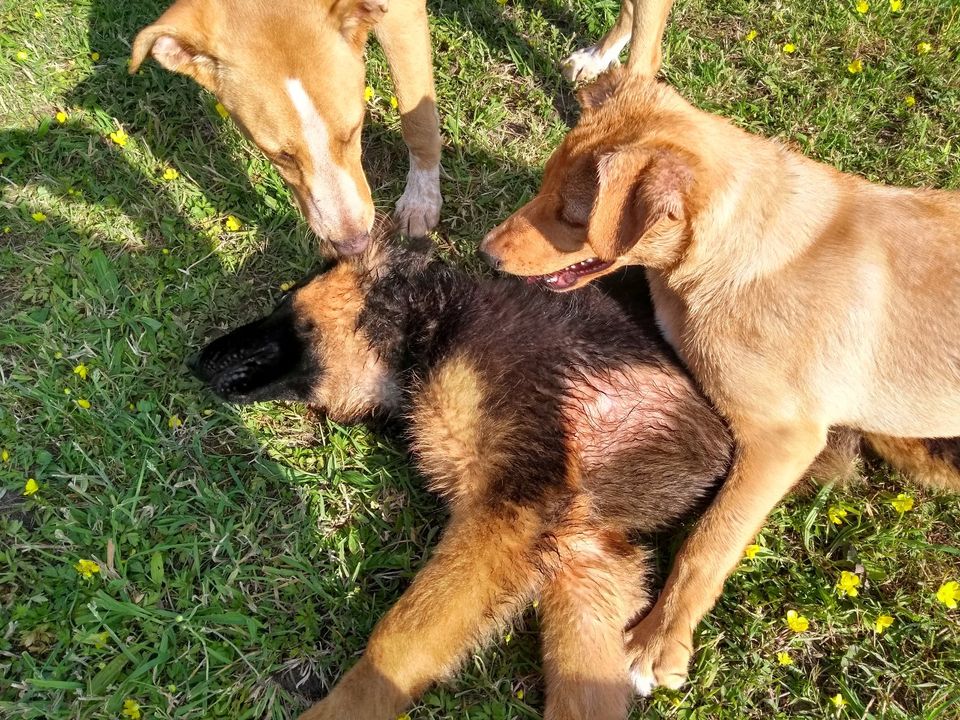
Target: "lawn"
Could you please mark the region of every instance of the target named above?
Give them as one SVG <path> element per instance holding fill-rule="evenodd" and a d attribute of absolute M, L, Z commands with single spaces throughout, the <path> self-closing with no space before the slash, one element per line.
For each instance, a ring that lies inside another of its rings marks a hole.
<path fill-rule="evenodd" d="M 130 40 L 165 5 L 151 0 L 0 0 L 0 695 L 0 718 L 289 718 L 355 662 L 376 619 L 398 597 L 437 539 L 442 517 L 396 443 L 369 430 L 339 427 L 292 406 L 224 407 L 185 374 L 182 359 L 214 334 L 269 308 L 282 289 L 314 264 L 318 250 L 277 175 L 196 85 L 149 64 L 133 78 L 125 72 Z M 690 685 L 637 703 L 636 717 L 733 720 L 743 718 L 960 718 L 960 613 L 936 599 L 942 583 L 960 579 L 960 516 L 957 498 L 923 491 L 880 468 L 871 484 L 800 493 L 775 512 L 701 631 Z M 663 75 L 697 105 L 843 169 L 889 183 L 960 188 L 960 8 L 948 1 L 679 0 L 669 25 Z M 613 23 L 615 0 L 430 0 L 443 138 L 445 207 L 435 240 L 452 260 L 481 270 L 474 250 L 485 232 L 534 193 L 542 163 L 576 116 L 576 101 L 558 73 L 559 60 Z M 410 718 L 537 718 L 542 704 L 535 607 L 489 649 L 471 656 L 455 679 L 430 691 Z M 400 194 L 407 161 L 380 51 L 371 45 L 365 157 L 377 201 L 386 209 Z M 861 579 L 855 598 L 835 590 L 844 570 Z M 797 633 L 784 620 L 791 609 L 809 620 Z"/>

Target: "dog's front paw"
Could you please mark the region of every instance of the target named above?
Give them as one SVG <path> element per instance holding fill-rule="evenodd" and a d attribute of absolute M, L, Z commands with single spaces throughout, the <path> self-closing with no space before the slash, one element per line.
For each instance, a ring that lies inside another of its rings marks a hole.
<path fill-rule="evenodd" d="M 643 696 L 649 696 L 655 687 L 661 686 L 671 689 L 677 689 L 685 682 L 689 663 L 692 653 L 692 636 L 689 631 L 673 628 L 664 623 L 662 613 L 655 607 L 648 616 L 629 631 L 627 635 L 627 653 L 631 663 L 631 678 L 637 693 Z"/>
<path fill-rule="evenodd" d="M 604 53 L 598 44 L 574 52 L 561 63 L 561 72 L 568 81 L 574 84 L 585 83 L 594 79 L 611 67 L 619 64 L 619 53 Z"/>
<path fill-rule="evenodd" d="M 396 219 L 400 232 L 410 237 L 424 237 L 438 224 L 442 201 L 439 180 L 439 165 L 425 169 L 419 167 L 411 157 L 411 164 L 407 179 L 407 185 L 396 207 Z"/>

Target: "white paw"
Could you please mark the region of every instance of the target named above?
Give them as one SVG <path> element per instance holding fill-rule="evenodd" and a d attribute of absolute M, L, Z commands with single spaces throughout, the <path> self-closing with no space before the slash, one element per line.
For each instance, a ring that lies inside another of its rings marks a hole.
<path fill-rule="evenodd" d="M 619 64 L 619 55 L 622 48 L 612 48 L 607 53 L 602 52 L 599 45 L 594 45 L 574 52 L 561 63 L 561 72 L 568 81 L 575 84 L 588 82 L 594 79 L 611 67 Z"/>
<path fill-rule="evenodd" d="M 630 673 L 635 692 L 642 697 L 649 697 L 656 686 L 656 683 L 652 676 L 647 675 L 633 668 Z"/>
<path fill-rule="evenodd" d="M 411 157 L 406 187 L 396 206 L 396 219 L 400 232 L 410 237 L 424 237 L 437 225 L 442 201 L 439 180 L 439 164 L 431 168 L 424 169 L 419 167 L 416 161 Z"/>

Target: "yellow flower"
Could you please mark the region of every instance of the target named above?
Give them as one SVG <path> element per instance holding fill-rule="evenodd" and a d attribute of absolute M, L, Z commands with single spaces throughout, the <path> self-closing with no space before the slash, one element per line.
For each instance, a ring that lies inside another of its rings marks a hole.
<path fill-rule="evenodd" d="M 796 52 L 797 48 L 795 44 L 791 43 L 785 43 L 782 47 L 782 52 L 786 54 L 792 54 Z"/>
<path fill-rule="evenodd" d="M 745 558 L 751 560 L 755 558 L 760 550 L 761 550 L 761 546 L 757 544 L 752 544 L 745 547 Z"/>
<path fill-rule="evenodd" d="M 917 55 L 924 55 L 930 53 L 932 49 L 932 45 L 927 42 L 920 42 L 916 47 Z"/>
<path fill-rule="evenodd" d="M 856 11 L 860 14 L 866 14 L 870 8 L 870 3 L 866 0 L 859 0 L 856 4 Z"/>
<path fill-rule="evenodd" d="M 893 12 L 901 12 L 903 4 L 902 0 L 889 0 L 890 10 Z"/>
<path fill-rule="evenodd" d="M 913 108 L 916 104 L 916 98 L 912 95 L 906 95 L 903 100 L 904 105 L 908 108 Z"/>
<path fill-rule="evenodd" d="M 34 212 L 31 216 L 33 220 L 37 223 L 42 223 L 46 221 L 47 217 L 43 212 L 37 211 L 39 212 Z"/>
<path fill-rule="evenodd" d="M 139 704 L 134 700 L 129 698 L 124 700 L 121 715 L 132 720 L 140 720 L 141 716 L 141 712 Z"/>
<path fill-rule="evenodd" d="M 76 400 L 76 404 L 82 409 L 86 410 L 91 408 L 91 403 L 85 399 L 81 398 Z"/>
<path fill-rule="evenodd" d="M 79 574 L 85 579 L 91 579 L 94 574 L 100 573 L 101 569 L 97 562 L 85 559 L 80 559 L 74 567 Z"/>
<path fill-rule="evenodd" d="M 290 288 L 294 285 L 290 282 L 284 282 L 279 285 L 279 289 L 283 292 L 286 292 L 290 290 Z"/>
<path fill-rule="evenodd" d="M 63 111 L 58 111 L 55 116 L 56 119 L 59 124 L 65 124 L 69 117 L 67 113 Z"/>
<path fill-rule="evenodd" d="M 751 29 L 745 36 L 744 38 L 746 42 L 751 42 L 757 38 L 758 33 L 755 29 Z"/>
<path fill-rule="evenodd" d="M 849 63 L 847 67 L 848 71 L 852 74 L 858 74 L 862 72 L 864 68 L 862 61 L 859 59 L 855 59 Z"/>
<path fill-rule="evenodd" d="M 398 107 L 398 101 L 396 97 L 392 95 L 389 102 L 392 109 L 397 109 Z"/>
<path fill-rule="evenodd" d="M 902 514 L 911 510 L 914 506 L 914 498 L 906 493 L 901 493 L 894 499 L 889 501 L 890 505 L 898 512 Z"/>
<path fill-rule="evenodd" d="M 798 613 L 794 610 L 789 610 L 786 614 L 785 622 L 790 630 L 796 633 L 801 633 L 806 631 L 809 627 L 809 619 Z"/>
<path fill-rule="evenodd" d="M 404 713 L 398 716 L 397 716 L 396 720 L 411 720 L 410 715 L 406 713 Z"/>
<path fill-rule="evenodd" d="M 842 571 L 835 588 L 840 597 L 848 596 L 855 597 L 859 594 L 858 587 L 861 583 L 860 578 L 854 573 L 847 571 Z"/>
<path fill-rule="evenodd" d="M 518 700 L 523 700 L 525 695 L 524 691 L 521 689 L 516 691 L 515 696 L 516 696 Z"/>
<path fill-rule="evenodd" d="M 874 626 L 875 632 L 879 634 L 883 632 L 891 626 L 894 622 L 894 618 L 889 615 L 882 614 L 877 617 Z"/>
<path fill-rule="evenodd" d="M 182 419 L 177 415 L 172 415 L 168 420 L 168 427 L 171 429 L 175 429 L 181 427 L 183 423 Z"/>
<path fill-rule="evenodd" d="M 42 11 L 38 10 L 34 12 L 34 16 L 36 19 L 41 20 L 44 18 L 44 14 Z"/>
<path fill-rule="evenodd" d="M 512 638 L 512 633 L 509 632 L 505 634 L 504 638 L 504 642 L 505 644 L 509 644 L 511 642 Z"/>
<path fill-rule="evenodd" d="M 167 168 L 164 172 L 162 176 L 164 180 L 169 181 L 175 180 L 179 177 L 179 173 L 176 169 L 172 168 Z"/>
<path fill-rule="evenodd" d="M 163 255 L 168 255 L 170 254 L 170 250 L 167 248 L 163 248 L 161 251 Z"/>
<path fill-rule="evenodd" d="M 242 228 L 242 224 L 240 220 L 233 215 L 229 215 L 225 222 L 225 226 L 228 231 L 234 232 L 239 230 Z"/>
<path fill-rule="evenodd" d="M 788 651 L 782 651 L 777 653 L 777 660 L 780 666 L 788 666 L 793 664 L 793 660 Z"/>
<path fill-rule="evenodd" d="M 20 50 L 16 52 L 16 59 L 22 62 L 27 60 L 29 56 L 26 50 Z"/>
<path fill-rule="evenodd" d="M 1 459 L 3 463 L 9 462 L 10 456 L 8 450 L 4 449 L 0 452 L 0 461 Z"/>
<path fill-rule="evenodd" d="M 100 57 L 101 57 L 99 52 L 95 51 L 90 53 L 90 59 L 95 62 L 99 61 Z"/>
<path fill-rule="evenodd" d="M 364 92 L 364 98 L 365 102 L 369 102 L 373 99 L 375 94 L 374 89 L 370 86 L 366 86 Z"/>
<path fill-rule="evenodd" d="M 229 118 L 229 113 L 225 107 L 225 106 L 218 102 L 215 105 L 215 109 L 218 114 L 223 119 Z"/>
<path fill-rule="evenodd" d="M 5 234 L 9 234 L 12 230 L 13 229 L 9 226 L 4 226 L 3 229 L 3 233 Z"/>
<path fill-rule="evenodd" d="M 830 697 L 830 702 L 838 709 L 842 709 L 848 704 L 846 700 L 842 697 L 843 696 L 839 693 L 831 698 Z"/>
<path fill-rule="evenodd" d="M 128 136 L 122 128 L 118 128 L 115 132 L 111 132 L 109 135 L 110 139 L 116 144 L 122 147 L 126 147 L 128 140 Z"/>
<path fill-rule="evenodd" d="M 837 506 L 830 506 L 827 511 L 827 515 L 830 522 L 837 525 L 842 524 L 847 515 L 847 511 L 841 507 Z"/>
<path fill-rule="evenodd" d="M 956 609 L 960 600 L 960 584 L 956 581 L 949 581 L 940 586 L 936 594 L 936 599 L 950 609 Z"/>
<path fill-rule="evenodd" d="M 73 373 L 79 376 L 81 380 L 85 380 L 88 375 L 88 369 L 82 362 L 73 368 Z"/>
<path fill-rule="evenodd" d="M 23 494 L 25 496 L 30 496 L 36 493 L 39 489 L 39 485 L 34 478 L 28 478 L 25 484 Z"/>

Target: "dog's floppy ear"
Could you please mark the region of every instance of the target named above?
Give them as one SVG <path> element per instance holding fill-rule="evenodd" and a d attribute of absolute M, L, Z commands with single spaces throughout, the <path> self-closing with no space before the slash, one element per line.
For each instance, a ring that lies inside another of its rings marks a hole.
<path fill-rule="evenodd" d="M 334 5 L 331 11 L 332 16 L 339 19 L 341 31 L 348 38 L 357 42 L 365 42 L 366 34 L 384 15 L 388 9 L 388 0 L 338 0 Z"/>
<path fill-rule="evenodd" d="M 209 91 L 216 92 L 218 83 L 219 62 L 211 50 L 204 16 L 196 0 L 180 0 L 172 6 L 153 24 L 141 30 L 136 37 L 133 44 L 129 69 L 131 74 L 135 73 L 148 55 L 152 55 L 162 67 L 170 71 L 190 76 Z"/>
<path fill-rule="evenodd" d="M 647 233 L 652 233 L 644 242 L 644 256 L 650 260 L 644 263 L 653 266 L 655 262 L 666 261 L 679 251 L 676 232 L 684 228 L 688 217 L 688 192 L 693 183 L 692 161 L 679 151 L 669 150 L 650 151 L 644 148 L 629 148 L 614 151 L 600 156 L 597 161 L 597 191 L 588 226 L 588 242 L 599 259 L 612 260 L 626 253 Z"/>

